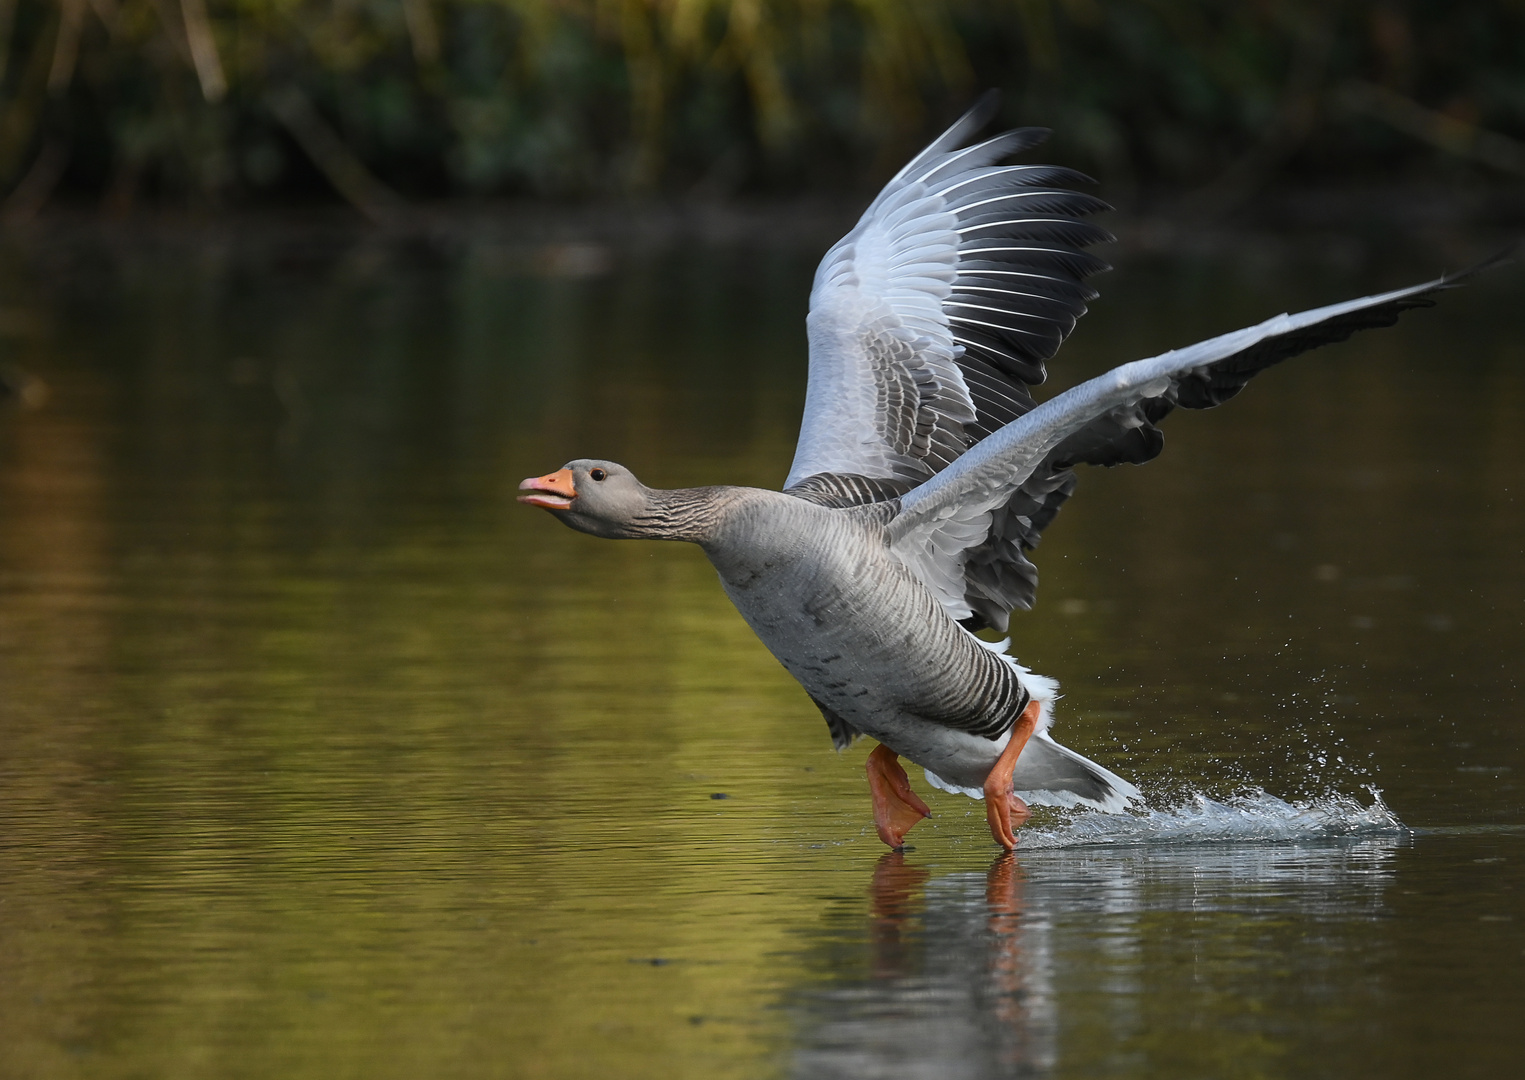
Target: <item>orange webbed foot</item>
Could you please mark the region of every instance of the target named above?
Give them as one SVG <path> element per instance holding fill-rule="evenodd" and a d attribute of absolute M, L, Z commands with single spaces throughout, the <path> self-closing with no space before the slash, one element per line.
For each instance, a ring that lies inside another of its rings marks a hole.
<path fill-rule="evenodd" d="M 869 756 L 864 766 L 872 793 L 876 830 L 881 840 L 888 846 L 897 850 L 903 847 L 905 834 L 922 819 L 930 816 L 930 808 L 910 789 L 908 777 L 898 761 L 898 755 L 885 746 L 880 744 Z"/>
<path fill-rule="evenodd" d="M 1030 807 L 1012 791 L 1012 777 L 1016 762 L 1036 726 L 1039 710 L 1039 703 L 1031 700 L 1013 727 L 1007 745 L 988 775 L 984 785 L 987 819 L 993 839 L 1008 851 L 1015 850 L 1017 842 L 1014 829 L 1021 827 L 1031 816 Z"/>
<path fill-rule="evenodd" d="M 1017 844 L 1015 830 L 1027 822 L 1031 816 L 1031 811 L 1027 804 L 1013 792 L 1008 791 L 1005 797 L 986 790 L 986 802 L 987 818 L 993 838 L 1008 851 L 1014 850 Z"/>

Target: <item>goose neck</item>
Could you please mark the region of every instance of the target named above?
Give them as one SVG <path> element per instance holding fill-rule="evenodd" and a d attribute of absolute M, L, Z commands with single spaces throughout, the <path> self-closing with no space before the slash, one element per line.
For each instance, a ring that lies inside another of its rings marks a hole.
<path fill-rule="evenodd" d="M 649 489 L 645 506 L 631 523 L 636 534 L 645 538 L 685 541 L 702 544 L 714 534 L 726 503 L 724 487 L 702 487 L 681 489 Z"/>

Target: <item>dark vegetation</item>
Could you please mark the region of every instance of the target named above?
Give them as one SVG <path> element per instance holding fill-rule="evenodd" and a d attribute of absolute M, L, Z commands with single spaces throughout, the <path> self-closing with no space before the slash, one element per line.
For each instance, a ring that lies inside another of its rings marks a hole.
<path fill-rule="evenodd" d="M 1269 181 L 1509 180 L 1525 173 L 1525 0 L 726 0 L 0 0 L 0 183 L 7 218 L 25 219 L 51 198 L 98 202 L 111 212 L 145 204 L 224 206 L 343 196 L 376 218 L 411 198 L 673 194 L 708 197 L 854 189 L 883 173 L 987 86 L 1005 90 L 1005 120 L 1054 127 L 1057 157 L 1107 178 L 1109 194 L 1194 189 L 1204 206 L 1229 207 Z"/>

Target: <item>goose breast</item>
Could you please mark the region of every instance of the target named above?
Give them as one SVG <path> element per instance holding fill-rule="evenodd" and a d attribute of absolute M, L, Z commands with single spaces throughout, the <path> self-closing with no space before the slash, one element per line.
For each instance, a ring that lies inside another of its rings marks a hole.
<path fill-rule="evenodd" d="M 1005 734 L 1029 698 L 1014 669 L 949 618 L 933 593 L 888 550 L 880 511 L 831 509 L 775 492 L 750 490 L 732 501 L 723 520 L 704 547 L 730 599 L 768 649 L 820 704 L 898 753 L 952 781 L 978 788 L 1005 743 Z"/>

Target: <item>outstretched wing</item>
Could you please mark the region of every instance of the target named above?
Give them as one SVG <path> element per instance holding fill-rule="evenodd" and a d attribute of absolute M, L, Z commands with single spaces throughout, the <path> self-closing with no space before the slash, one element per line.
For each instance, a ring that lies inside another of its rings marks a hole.
<path fill-rule="evenodd" d="M 893 497 L 936 474 L 973 444 L 1034 407 L 1028 387 L 1044 381 L 1044 360 L 1053 355 L 1095 293 L 1083 280 L 1106 265 L 1079 249 L 1112 237 L 1082 218 L 1108 207 L 1090 195 L 1055 185 L 1085 182 L 1082 175 L 1056 166 L 996 164 L 1043 141 L 1046 129 L 1016 129 L 975 145 L 961 146 L 989 120 L 998 102 L 990 93 L 890 181 L 850 233 L 828 252 L 817 270 L 807 322 L 810 364 L 803 424 L 786 491 L 818 501 L 847 505 Z"/>
<path fill-rule="evenodd" d="M 1404 310 L 1432 305 L 1432 294 L 1483 268 L 1407 288 L 1292 315 L 1279 315 L 1260 324 L 1154 357 L 1127 364 L 1060 394 L 1007 425 L 930 480 L 901 497 L 900 512 L 888 525 L 892 551 L 936 592 L 947 613 L 973 627 L 989 625 L 1003 630 L 1012 607 L 1031 607 L 1037 575 L 1025 554 L 1074 488 L 1074 465 L 1148 461 L 1158 454 L 1164 440 L 1156 424 L 1175 407 L 1207 409 L 1232 398 L 1259 371 L 1318 346 L 1344 340 L 1356 331 L 1393 324 Z"/>

